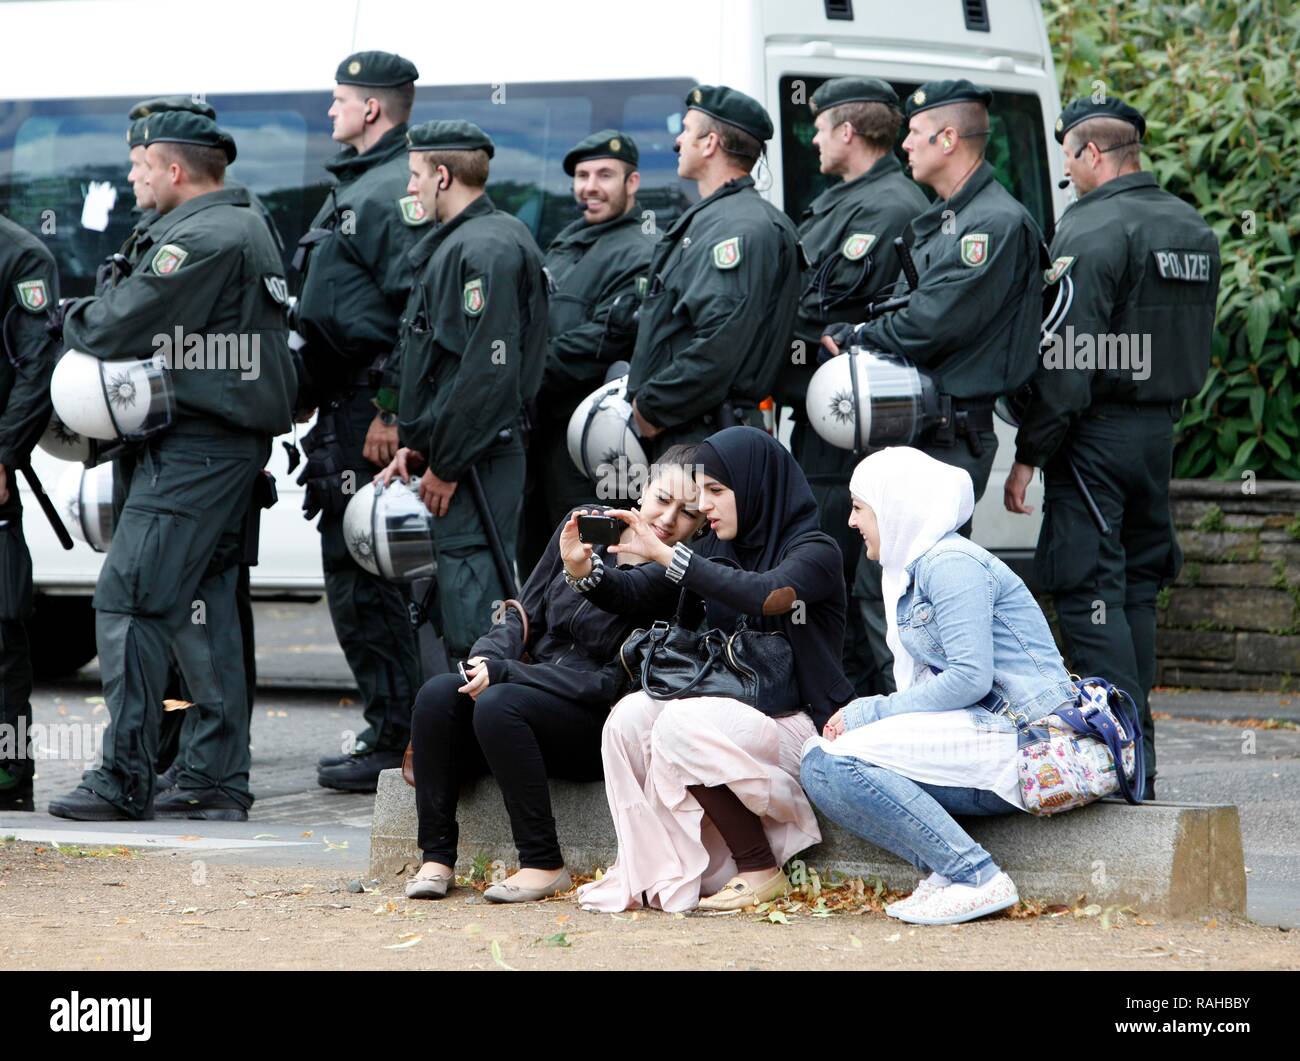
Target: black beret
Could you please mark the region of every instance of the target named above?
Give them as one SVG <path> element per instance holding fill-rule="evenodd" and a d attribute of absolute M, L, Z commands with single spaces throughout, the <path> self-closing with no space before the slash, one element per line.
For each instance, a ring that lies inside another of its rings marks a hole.
<path fill-rule="evenodd" d="M 697 109 L 721 121 L 734 126 L 764 142 L 773 136 L 773 125 L 767 112 L 757 100 L 737 90 L 724 86 L 699 85 L 686 96 L 685 103 L 688 109 Z"/>
<path fill-rule="evenodd" d="M 131 122 L 127 134 L 127 141 L 129 148 L 145 145 L 145 132 L 148 122 L 147 118 L 138 118 Z"/>
<path fill-rule="evenodd" d="M 138 120 L 137 124 L 143 125 L 140 143 L 147 145 L 160 142 L 169 142 L 221 148 L 225 152 L 228 163 L 232 163 L 236 156 L 235 142 L 230 134 L 219 128 L 211 118 L 188 111 L 163 111 Z"/>
<path fill-rule="evenodd" d="M 472 150 L 481 149 L 492 159 L 495 147 L 486 133 L 474 123 L 463 120 L 433 120 L 411 127 L 407 133 L 408 151 Z"/>
<path fill-rule="evenodd" d="M 419 76 L 418 71 L 413 63 L 397 54 L 380 51 L 366 51 L 352 54 L 343 60 L 337 68 L 335 79 L 337 83 L 371 87 L 393 87 L 415 82 Z"/>
<path fill-rule="evenodd" d="M 1055 140 L 1063 145 L 1065 135 L 1072 127 L 1090 119 L 1101 117 L 1120 119 L 1134 126 L 1139 140 L 1144 136 L 1146 125 L 1143 115 L 1137 110 L 1114 97 L 1107 97 L 1100 103 L 1086 97 L 1081 97 L 1070 102 L 1063 110 L 1055 125 Z"/>
<path fill-rule="evenodd" d="M 905 101 L 905 114 L 909 118 L 915 114 L 933 108 L 961 102 L 972 102 L 981 104 L 987 108 L 992 102 L 992 91 L 982 86 L 976 85 L 965 79 L 926 82 L 910 94 Z"/>
<path fill-rule="evenodd" d="M 812 95 L 811 102 L 814 110 L 821 111 L 843 104 L 855 102 L 878 102 L 898 108 L 900 104 L 897 94 L 889 83 L 876 78 L 855 76 L 831 79 L 823 83 Z"/>
<path fill-rule="evenodd" d="M 216 120 L 216 111 L 211 105 L 187 95 L 174 95 L 148 99 L 137 103 L 129 112 L 128 117 L 133 120 L 145 117 L 152 114 L 168 111 L 186 111 L 204 116 Z"/>
<path fill-rule="evenodd" d="M 572 176 L 578 163 L 599 158 L 611 158 L 623 161 L 636 168 L 639 160 L 639 152 L 634 140 L 626 134 L 614 129 L 606 129 L 592 134 L 581 141 L 566 154 L 563 160 L 563 169 L 566 174 Z"/>

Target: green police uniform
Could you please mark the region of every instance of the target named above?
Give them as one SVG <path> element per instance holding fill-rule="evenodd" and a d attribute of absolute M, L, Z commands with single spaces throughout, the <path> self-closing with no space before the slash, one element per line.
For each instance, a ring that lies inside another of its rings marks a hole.
<path fill-rule="evenodd" d="M 407 254 L 429 226 L 416 198 L 408 195 L 406 124 L 391 128 L 364 154 L 347 147 L 325 167 L 337 181 L 301 242 L 297 263 L 304 273 L 296 324 L 306 343 L 301 355 L 309 382 L 298 404 L 319 407 L 317 424 L 303 442 L 309 459 L 304 472 L 309 517 L 318 509 L 326 594 L 335 631 L 361 695 L 366 726 L 356 740 L 356 751 L 402 752 L 408 742 L 411 706 L 420 681 L 419 661 L 404 589 L 358 566 L 349 552 L 343 530 L 343 514 L 355 488 L 368 483 L 378 469 L 362 455 L 367 432 L 375 416 L 380 370 L 397 342 L 398 324 L 413 278 Z M 359 76 L 384 75 L 388 65 L 366 61 Z M 416 79 L 413 66 L 405 76 Z"/>
<path fill-rule="evenodd" d="M 110 721 L 100 768 L 85 773 L 81 785 L 127 817 L 147 817 L 153 810 L 155 748 L 170 646 L 184 625 L 202 617 L 211 658 L 223 662 L 216 674 L 185 674 L 200 715 L 176 795 L 214 793 L 233 809 L 249 806 L 247 710 L 233 565 L 213 577 L 209 566 L 218 548 L 237 549 L 252 484 L 269 454 L 270 438 L 289 427 L 295 381 L 287 345 L 283 267 L 274 245 L 244 191 L 222 189 L 192 198 L 159 217 L 141 239 L 141 268 L 102 296 L 76 300 L 65 313 L 65 345 L 105 360 L 167 354 L 159 339 L 173 343 L 167 360 L 176 410 L 171 428 L 150 438 L 137 457 L 137 468 L 94 594 L 99 657 Z M 189 113 L 149 116 L 151 138 L 213 143 L 211 121 Z M 53 814 L 84 817 L 84 798 L 76 794 L 49 807 Z"/>
<path fill-rule="evenodd" d="M 851 591 L 859 563 L 866 562 L 860 534 L 847 524 L 852 505 L 847 483 L 860 456 L 826 442 L 809 425 L 806 414 L 807 383 L 818 366 L 821 334 L 830 323 L 862 321 L 867 304 L 892 294 L 901 267 L 892 241 L 905 233 L 908 223 L 929 206 L 923 191 L 905 174 L 895 154 L 888 150 L 864 174 L 838 182 L 814 199 L 804 212 L 799 223 L 799 237 L 809 264 L 805 272 L 793 337 L 802 345 L 803 361 L 783 368 L 778 398 L 792 409 L 791 450 L 804 470 L 820 508 L 822 529 L 838 541 L 844 560 L 846 592 Z M 885 633 L 882 613 L 853 608 L 849 610 L 845 647 L 845 670 L 860 696 L 891 689 L 890 679 L 879 674 L 869 642 L 884 644 Z M 874 79 L 853 77 L 826 81 L 811 98 L 818 112 L 854 102 L 872 102 L 898 108 L 898 98 L 889 84 Z"/>
<path fill-rule="evenodd" d="M 515 586 L 502 586 L 472 489 L 471 472 L 476 469 L 507 560 L 516 556 L 520 505 L 524 486 L 523 411 L 539 390 L 546 354 L 547 289 L 541 252 L 526 227 L 513 216 L 497 209 L 485 192 L 456 215 L 425 234 L 409 255 L 416 277 L 402 320 L 399 350 L 399 430 L 402 443 L 423 455 L 434 476 L 459 484 L 446 514 L 431 521 L 437 566 L 437 601 L 443 639 L 451 659 L 464 658 L 475 640 L 491 625 L 499 601 L 514 594 Z M 492 156 L 492 142 L 472 122 L 434 121 L 411 129 L 408 140 L 412 151 L 483 150 Z"/>
<path fill-rule="evenodd" d="M 993 402 L 1023 384 L 1034 371 L 1041 329 L 1043 277 L 1040 267 L 1041 233 L 1028 211 L 997 182 L 992 165 L 983 160 L 951 199 L 935 201 L 910 224 L 910 249 L 920 281 L 907 306 L 864 325 L 861 334 L 865 346 L 906 357 L 935 379 L 941 392 L 951 396 L 957 421 L 955 438 L 940 440 L 933 433 L 922 437 L 918 447 L 938 460 L 964 469 L 971 475 L 977 502 L 986 488 L 997 446 L 992 417 Z M 954 102 L 981 102 L 987 107 L 992 95 L 988 90 L 962 80 L 927 83 L 907 97 L 906 116 Z M 861 563 L 853 592 L 862 607 L 882 611 L 879 563 Z M 873 653 L 883 668 L 888 663 L 881 645 L 873 644 Z M 970 522 L 961 531 L 970 534 Z"/>
<path fill-rule="evenodd" d="M 1077 674 L 1103 676 L 1133 695 L 1143 722 L 1148 783 L 1155 778 L 1154 727 L 1147 698 L 1155 677 L 1156 594 L 1176 576 L 1182 563 L 1169 506 L 1173 424 L 1179 419 L 1183 400 L 1199 392 L 1208 370 L 1220 272 L 1218 239 L 1194 208 L 1159 188 L 1150 172 L 1132 172 L 1111 179 L 1081 197 L 1064 212 L 1053 241 L 1051 278 L 1071 277 L 1075 296 L 1071 308 L 1032 381 L 1032 394 L 1017 435 L 1017 461 L 1045 471 L 1044 520 L 1035 557 L 1036 576 L 1053 597 L 1070 665 Z M 1081 100 L 1066 107 L 1057 137 L 1093 116 L 1121 117 L 1142 130 L 1141 119 Z M 1111 529 L 1104 536 L 1090 517 L 1068 468 L 1072 459 Z"/>
<path fill-rule="evenodd" d="M 32 612 L 34 594 L 30 554 L 24 539 L 17 469 L 25 466 L 50 417 L 49 380 L 56 348 L 44 329 L 47 310 L 57 304 L 59 293 L 57 269 L 52 255 L 37 237 L 0 215 L 0 361 L 0 464 L 4 469 L 8 498 L 0 503 L 0 724 L 10 739 L 0 751 L 0 810 L 31 810 L 33 763 L 29 738 L 19 747 L 17 734 L 30 730 L 32 675 L 26 623 Z"/>
<path fill-rule="evenodd" d="M 611 363 L 630 358 L 636 331 L 634 314 L 645 286 L 655 238 L 644 231 L 634 202 L 624 215 L 594 225 L 580 218 L 564 228 L 546 248 L 545 263 L 550 282 L 548 354 L 530 442 L 529 477 L 536 491 L 526 506 L 526 535 L 520 559 L 520 571 L 530 571 L 562 518 L 572 509 L 595 499 L 595 486 L 575 465 L 567 449 L 567 426 L 576 406 L 603 381 Z M 581 142 L 565 156 L 564 169 L 571 176 L 579 162 L 610 157 L 635 166 L 639 159 L 634 141 L 619 130 L 602 130 Z"/>
<path fill-rule="evenodd" d="M 649 286 L 643 299 L 626 394 L 646 420 L 663 430 L 652 440 L 652 458 L 673 444 L 700 441 L 719 428 L 736 424 L 764 425 L 759 403 L 773 393 L 787 350 L 797 305 L 802 259 L 794 226 L 785 214 L 760 198 L 751 176 L 732 179 L 685 211 L 660 238 L 651 261 Z M 763 142 L 773 134 L 770 119 L 757 101 L 725 87 L 700 86 L 688 95 L 685 104 L 738 127 Z"/>

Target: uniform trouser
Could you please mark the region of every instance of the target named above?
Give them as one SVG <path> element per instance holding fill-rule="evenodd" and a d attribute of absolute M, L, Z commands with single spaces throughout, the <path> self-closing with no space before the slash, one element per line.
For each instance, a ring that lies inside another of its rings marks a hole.
<path fill-rule="evenodd" d="M 520 539 L 519 568 L 521 573 L 531 572 L 543 553 L 560 521 L 574 508 L 596 503 L 596 487 L 576 465 L 569 454 L 567 439 L 568 422 L 578 403 L 550 392 L 539 396 L 536 425 L 528 443 L 528 480 Z"/>
<path fill-rule="evenodd" d="M 33 601 L 32 565 L 22 528 L 22 512 L 13 468 L 7 466 L 10 500 L 0 510 L 0 568 L 0 724 L 7 728 L 0 732 L 0 793 L 29 788 L 34 771 L 30 736 L 18 747 L 18 734 L 31 732 L 31 697 L 33 678 L 26 625 L 32 613 Z"/>
<path fill-rule="evenodd" d="M 866 559 L 863 540 L 859 532 L 847 524 L 852 509 L 849 481 L 859 459 L 850 451 L 829 444 L 803 419 L 794 422 L 790 449 L 804 471 L 819 507 L 822 529 L 837 541 L 843 557 L 847 608 L 843 664 L 845 672 L 858 696 L 889 693 L 894 690 L 893 678 L 888 666 L 883 609 L 862 608 L 852 596 L 860 565 L 876 563 Z"/>
<path fill-rule="evenodd" d="M 864 559 L 859 565 L 853 591 L 850 611 L 858 610 L 868 614 L 863 621 L 873 633 L 869 644 L 876 666 L 890 675 L 889 691 L 893 691 L 892 666 L 893 658 L 884 638 L 885 623 L 881 567 L 879 562 Z M 964 469 L 971 475 L 977 504 L 986 488 L 992 469 L 998 443 L 996 434 L 992 429 L 978 433 L 983 451 L 978 456 L 973 453 L 965 438 L 958 438 L 953 446 L 924 444 L 917 447 L 930 456 L 946 464 Z M 972 531 L 973 518 L 958 531 L 968 538 Z M 879 630 L 879 641 L 873 634 Z"/>
<path fill-rule="evenodd" d="M 437 606 L 441 621 L 442 636 L 450 661 L 465 659 L 472 644 L 498 619 L 502 600 L 516 596 L 516 586 L 502 586 L 485 527 L 479 516 L 468 474 L 460 480 L 445 515 L 432 520 L 433 541 L 437 567 Z M 517 436 L 507 444 L 492 447 L 476 464 L 490 514 L 509 564 L 516 554 L 525 471 L 524 449 Z"/>
<path fill-rule="evenodd" d="M 343 529 L 343 511 L 322 510 L 319 521 L 326 596 L 335 633 L 361 696 L 366 726 L 356 740 L 357 748 L 400 752 L 409 741 L 411 707 L 420 683 L 419 660 L 404 588 L 360 567 L 349 553 Z M 375 414 L 370 391 L 360 390 L 335 406 L 335 428 L 358 488 L 370 480 L 379 469 L 361 457 L 366 431 Z"/>
<path fill-rule="evenodd" d="M 1156 770 L 1154 727 L 1148 697 L 1155 678 L 1156 597 L 1159 589 L 1173 580 L 1181 567 L 1182 557 L 1173 528 L 1169 500 L 1174 415 L 1167 405 L 1110 407 L 1080 420 L 1045 470 L 1044 516 L 1035 558 L 1035 575 L 1053 598 L 1070 668 L 1082 677 L 1100 675 L 1132 696 L 1141 717 L 1147 780 L 1153 783 Z M 1111 528 L 1103 537 L 1090 517 L 1065 463 L 1068 452 Z"/>
<path fill-rule="evenodd" d="M 203 690 L 195 704 L 197 732 L 215 746 L 203 750 L 189 781 L 212 785 L 247 803 L 248 719 L 241 633 L 234 596 L 237 576 L 232 567 L 217 573 L 210 565 L 218 549 L 236 551 L 253 481 L 270 453 L 266 437 L 200 425 L 180 425 L 151 443 L 139 454 L 126 499 L 95 590 L 96 632 L 104 694 L 110 717 L 101 766 L 84 774 L 82 784 L 132 816 L 148 813 L 154 792 L 154 769 L 164 688 L 173 642 L 196 650 L 178 653 L 193 691 Z M 200 633 L 207 642 L 207 668 L 196 663 Z"/>

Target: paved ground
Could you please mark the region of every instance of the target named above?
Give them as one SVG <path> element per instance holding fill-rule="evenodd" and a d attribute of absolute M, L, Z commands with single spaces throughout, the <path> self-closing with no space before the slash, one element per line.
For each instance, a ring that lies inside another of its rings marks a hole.
<path fill-rule="evenodd" d="M 253 717 L 253 787 L 258 799 L 248 823 L 147 822 L 101 824 L 88 828 L 40 814 L 0 814 L 0 836 L 92 844 L 118 843 L 203 852 L 202 859 L 216 863 L 302 868 L 354 876 L 365 874 L 372 797 L 331 792 L 315 786 L 315 758 L 341 747 L 348 733 L 360 729 L 361 717 L 323 605 L 262 604 L 258 608 L 260 694 Z M 1300 925 L 1300 728 L 1266 728 L 1260 722 L 1275 718 L 1292 727 L 1300 721 L 1300 695 L 1168 692 L 1156 696 L 1161 799 L 1189 802 L 1234 803 L 1240 808 L 1248 873 L 1250 917 L 1266 925 Z M 73 723 L 97 729 L 106 720 L 93 664 L 75 680 L 39 688 L 34 703 L 35 723 Z M 76 785 L 83 763 L 56 757 L 39 762 L 36 789 L 38 807 Z"/>

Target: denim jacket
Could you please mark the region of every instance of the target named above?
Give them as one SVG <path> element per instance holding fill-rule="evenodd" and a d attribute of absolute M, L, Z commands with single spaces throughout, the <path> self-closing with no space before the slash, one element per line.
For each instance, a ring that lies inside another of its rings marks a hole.
<path fill-rule="evenodd" d="M 1066 670 L 1043 613 L 1022 580 L 994 555 L 955 533 L 948 534 L 909 566 L 910 585 L 897 604 L 899 635 L 904 648 L 921 664 L 940 672 L 906 690 L 885 696 L 861 697 L 850 702 L 842 712 L 846 730 L 892 715 L 915 711 L 946 710 L 977 705 L 992 690 L 1016 713 L 1033 722 L 1076 698 L 1075 686 Z"/>

